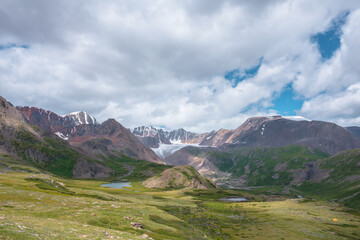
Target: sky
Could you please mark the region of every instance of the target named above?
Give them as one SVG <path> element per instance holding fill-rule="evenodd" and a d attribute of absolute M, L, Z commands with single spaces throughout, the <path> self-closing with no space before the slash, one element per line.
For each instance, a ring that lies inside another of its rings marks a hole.
<path fill-rule="evenodd" d="M 39 107 L 61 115 L 80 110 L 88 112 L 100 122 L 113 117 L 126 127 L 147 126 L 160 126 L 170 129 L 184 128 L 194 132 L 204 132 L 223 128 L 234 129 L 250 117 L 275 115 L 292 116 L 302 116 L 309 119 L 335 122 L 342 126 L 360 126 L 360 0 L 254 0 L 250 1 L 240 0 L 152 0 L 113 1 L 105 0 L 62 0 L 0 0 L 0 95 L 15 105 Z"/>

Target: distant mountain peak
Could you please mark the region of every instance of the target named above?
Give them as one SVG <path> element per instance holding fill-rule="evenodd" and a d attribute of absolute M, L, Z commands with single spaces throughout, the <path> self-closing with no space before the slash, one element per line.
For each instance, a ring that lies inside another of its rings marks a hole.
<path fill-rule="evenodd" d="M 207 133 L 201 134 L 189 132 L 182 128 L 176 130 L 168 131 L 161 129 L 163 128 L 158 128 L 151 126 L 141 126 L 129 130 L 145 145 L 152 148 L 158 148 L 162 144 L 171 144 L 175 143 L 192 144 L 197 144 L 201 142 L 208 134 Z"/>
<path fill-rule="evenodd" d="M 62 117 L 69 120 L 74 122 L 76 126 L 79 125 L 85 124 L 94 125 L 99 125 L 99 124 L 96 119 L 87 113 L 83 111 L 77 111 L 79 112 L 75 112 L 64 115 Z"/>

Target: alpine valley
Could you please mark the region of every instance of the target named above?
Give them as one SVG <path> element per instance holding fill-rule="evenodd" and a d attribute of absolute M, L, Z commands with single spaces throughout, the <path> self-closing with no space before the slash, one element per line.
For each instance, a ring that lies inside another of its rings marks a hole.
<path fill-rule="evenodd" d="M 360 127 L 342 127 L 334 123 L 272 116 L 250 118 L 235 129 L 222 129 L 204 133 L 195 133 L 180 129 L 171 131 L 146 125 L 129 130 L 113 118 L 100 123 L 85 111 L 74 112 L 61 116 L 51 111 L 33 107 L 15 106 L 0 96 L 0 239 L 245 239 L 360 239 Z"/>

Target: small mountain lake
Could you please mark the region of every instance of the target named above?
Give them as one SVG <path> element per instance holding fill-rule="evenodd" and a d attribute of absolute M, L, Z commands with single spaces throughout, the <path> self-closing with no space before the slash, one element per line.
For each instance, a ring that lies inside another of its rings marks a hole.
<path fill-rule="evenodd" d="M 111 188 L 120 189 L 129 190 L 124 187 L 131 187 L 130 182 L 121 182 L 115 183 L 115 182 L 113 183 L 109 183 L 100 185 L 103 187 L 107 187 Z"/>
<path fill-rule="evenodd" d="M 229 202 L 247 202 L 248 200 L 248 199 L 241 197 L 228 197 L 230 198 L 225 198 L 219 199 L 220 201 Z"/>

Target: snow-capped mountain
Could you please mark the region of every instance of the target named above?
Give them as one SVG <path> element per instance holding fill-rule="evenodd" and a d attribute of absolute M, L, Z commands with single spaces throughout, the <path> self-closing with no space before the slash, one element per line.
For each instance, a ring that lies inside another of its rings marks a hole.
<path fill-rule="evenodd" d="M 39 127 L 55 134 L 59 137 L 67 141 L 72 145 L 80 148 L 85 152 L 91 155 L 94 157 L 103 155 L 106 156 L 116 153 L 124 154 L 130 157 L 141 159 L 154 162 L 162 163 L 162 161 L 153 151 L 142 144 L 138 139 L 119 123 L 115 119 L 110 119 L 100 124 L 98 123 L 96 119 L 85 112 L 81 111 L 60 116 L 53 112 L 33 107 L 17 107 L 17 110 L 19 110 L 28 123 L 33 124 Z"/>
<path fill-rule="evenodd" d="M 83 111 L 77 111 L 79 112 L 75 112 L 65 115 L 61 116 L 67 121 L 73 122 L 76 126 L 79 125 L 85 124 L 94 125 L 99 125 L 99 124 L 95 118 L 91 116 L 87 113 Z"/>
<path fill-rule="evenodd" d="M 182 144 L 199 144 L 209 133 L 197 134 L 199 133 L 194 133 L 187 131 L 182 128 L 175 130 L 171 131 L 167 131 L 150 126 L 150 127 L 142 126 L 130 130 L 143 144 L 149 147 L 154 148 L 159 148 L 161 144 L 175 144 L 173 143 Z"/>
<path fill-rule="evenodd" d="M 331 122 L 316 121 L 312 121 L 302 118 L 289 119 L 288 117 L 276 116 L 270 117 L 254 117 L 247 119 L 244 123 L 234 130 L 229 130 L 221 129 L 211 136 L 200 143 L 201 145 L 205 145 L 217 147 L 225 147 L 231 145 L 232 148 L 241 147 L 282 147 L 292 145 L 304 145 L 316 148 L 328 154 L 334 154 L 340 151 L 352 149 L 360 147 L 360 142 L 355 135 L 348 130 Z"/>
<path fill-rule="evenodd" d="M 133 129 L 131 129 L 131 131 L 134 135 L 142 137 L 153 137 L 159 133 L 160 132 L 165 132 L 161 129 L 160 129 L 150 126 L 151 127 L 141 126 Z"/>
<path fill-rule="evenodd" d="M 34 124 L 44 129 L 56 134 L 63 139 L 68 140 L 70 134 L 73 134 L 76 126 L 85 125 L 89 125 L 94 126 L 99 125 L 95 118 L 91 116 L 87 113 L 82 111 L 78 112 L 71 113 L 63 116 L 60 116 L 53 112 L 34 107 L 22 107 L 18 106 L 17 108 L 23 115 L 28 121 L 29 123 Z"/>

